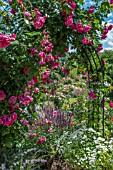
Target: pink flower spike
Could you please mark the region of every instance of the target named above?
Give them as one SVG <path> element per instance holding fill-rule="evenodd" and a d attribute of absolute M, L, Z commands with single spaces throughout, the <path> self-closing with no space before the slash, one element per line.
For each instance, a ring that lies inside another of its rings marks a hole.
<path fill-rule="evenodd" d="M 42 136 L 42 137 L 38 139 L 37 144 L 43 144 L 46 140 L 46 136 Z"/>
<path fill-rule="evenodd" d="M 50 128 L 49 127 L 48 132 L 52 133 L 50 132 L 53 132 L 53 130 L 54 129 Z"/>

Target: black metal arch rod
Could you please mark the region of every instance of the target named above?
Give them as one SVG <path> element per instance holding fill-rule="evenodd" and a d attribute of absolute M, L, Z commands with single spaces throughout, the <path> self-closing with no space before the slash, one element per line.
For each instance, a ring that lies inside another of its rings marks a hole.
<path fill-rule="evenodd" d="M 92 114 L 92 118 L 90 114 L 91 108 L 90 110 L 90 106 L 88 103 L 88 114 L 89 112 L 88 117 L 88 127 L 90 124 L 91 119 L 92 121 L 92 126 L 94 129 L 94 103 L 92 106 L 93 109 Z M 83 58 L 87 58 L 88 62 L 89 60 L 90 68 L 92 68 L 92 73 L 94 73 L 93 66 L 87 53 L 85 49 L 83 49 L 83 53 L 82 51 L 81 55 Z M 90 71 L 88 67 L 88 66 L 89 65 L 84 63 L 88 71 L 88 76 L 90 72 Z M 90 80 L 89 82 L 89 88 L 90 86 Z"/>
<path fill-rule="evenodd" d="M 105 76 L 104 73 L 105 75 L 104 70 L 104 63 L 102 59 L 103 58 L 100 58 L 93 45 L 92 48 L 94 50 L 97 57 L 101 66 L 102 80 L 102 85 L 104 89 L 104 76 Z M 104 127 L 105 122 L 104 124 L 104 118 L 105 114 L 104 111 L 105 113 L 104 108 L 105 100 L 104 91 L 103 89 L 103 91 L 102 104 L 102 137 L 104 137 L 105 125 Z"/>
<path fill-rule="evenodd" d="M 88 102 L 88 127 L 90 123 L 90 106 Z M 88 63 L 84 63 L 85 66 L 88 72 L 88 77 L 89 75 L 90 71 L 88 67 L 89 66 Z M 87 58 L 84 56 L 84 52 L 83 54 L 79 49 L 79 52 L 82 57 L 83 58 Z M 89 82 L 89 88 L 90 86 L 90 80 Z M 91 66 L 90 65 L 90 67 L 91 67 Z"/>
<path fill-rule="evenodd" d="M 94 51 L 100 64 L 101 69 L 99 68 L 102 73 L 102 84 L 104 86 L 104 64 L 103 62 L 100 58 L 99 56 L 95 49 L 94 49 L 93 45 L 92 48 Z M 102 136 L 104 137 L 104 92 L 103 92 L 103 99 L 102 99 Z M 92 73 L 94 73 L 93 67 L 89 57 L 87 53 L 86 53 L 86 50 L 83 47 L 81 48 L 87 58 L 90 64 L 90 67 L 92 68 Z M 95 68 L 98 70 L 98 67 Z M 84 56 L 84 55 L 81 55 Z M 83 53 L 82 54 L 83 54 Z M 93 106 L 94 107 L 94 106 Z M 94 110 L 94 109 L 93 109 Z"/>
<path fill-rule="evenodd" d="M 86 54 L 86 50 L 82 47 L 81 49 L 82 51 L 85 55 L 89 62 L 91 71 L 93 72 L 91 73 L 94 73 L 93 66 L 87 53 Z"/>
<path fill-rule="evenodd" d="M 98 78 L 99 78 L 99 70 L 96 62 L 94 57 L 90 48 L 89 47 L 87 48 L 93 60 L 94 64 L 95 65 Z"/>
<path fill-rule="evenodd" d="M 94 58 L 91 52 L 91 50 L 89 47 L 88 49 L 90 52 L 90 53 L 92 56 L 94 60 L 95 66 L 96 66 L 97 74 L 100 75 L 98 74 L 100 70 L 101 74 L 102 72 L 102 85 L 103 87 L 104 76 L 103 78 L 104 73 L 103 75 L 104 70 L 104 66 L 102 61 L 99 56 L 97 52 L 95 50 L 95 53 L 100 64 L 100 67 L 101 69 L 98 68 Z M 104 95 L 103 93 L 102 104 L 102 135 L 104 138 Z M 98 123 L 100 120 L 99 114 L 98 113 Z M 98 107 L 98 112 L 99 110 L 99 105 Z M 99 128 L 99 123 L 98 125 L 98 130 Z M 98 99 L 99 101 L 99 96 Z M 98 71 L 98 70 L 99 70 L 99 71 Z"/>

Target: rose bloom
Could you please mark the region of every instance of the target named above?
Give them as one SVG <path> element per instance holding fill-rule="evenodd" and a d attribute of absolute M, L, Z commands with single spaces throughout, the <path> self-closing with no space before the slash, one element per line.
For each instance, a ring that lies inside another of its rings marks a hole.
<path fill-rule="evenodd" d="M 10 44 L 11 39 L 10 38 L 8 35 L 0 33 L 0 48 L 5 48 L 9 46 Z"/>
<path fill-rule="evenodd" d="M 70 16 L 66 19 L 65 24 L 67 26 L 71 26 L 73 23 L 73 18 Z"/>
<path fill-rule="evenodd" d="M 35 29 L 41 29 L 43 26 L 45 22 L 45 18 L 43 17 L 37 17 L 36 19 L 35 17 L 34 24 Z"/>
<path fill-rule="evenodd" d="M 1 89 L 0 91 L 0 101 L 4 100 L 6 96 L 6 95 Z"/>
<path fill-rule="evenodd" d="M 94 8 L 95 7 L 91 6 L 88 12 L 90 14 L 92 14 L 94 12 Z"/>
<path fill-rule="evenodd" d="M 18 116 L 16 112 L 15 111 L 12 115 L 13 122 L 15 122 L 17 120 Z"/>
<path fill-rule="evenodd" d="M 89 95 L 89 97 L 93 99 L 97 97 L 96 96 L 94 92 L 91 92 Z"/>
<path fill-rule="evenodd" d="M 13 96 L 11 96 L 8 101 L 10 105 L 11 104 L 15 104 L 16 103 L 17 97 Z"/>
<path fill-rule="evenodd" d="M 110 102 L 109 104 L 110 108 L 113 108 L 113 102 Z"/>

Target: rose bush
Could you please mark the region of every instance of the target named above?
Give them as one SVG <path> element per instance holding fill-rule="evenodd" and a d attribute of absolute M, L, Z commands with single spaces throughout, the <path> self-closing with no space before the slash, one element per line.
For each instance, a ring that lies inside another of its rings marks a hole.
<path fill-rule="evenodd" d="M 59 74 L 61 78 L 69 75 L 70 71 L 74 66 L 74 60 L 78 60 L 80 64 L 81 48 L 93 47 L 98 52 L 102 50 L 102 46 L 98 40 L 106 38 L 108 31 L 112 29 L 112 25 L 106 26 L 106 22 L 103 26 L 104 16 L 105 18 L 110 12 L 110 6 L 108 2 L 100 1 L 99 3 L 95 0 L 95 5 L 90 7 L 84 7 L 84 2 L 80 0 L 79 1 L 73 0 L 61 1 L 63 0 L 55 1 L 57 0 L 49 1 L 47 0 L 35 2 L 34 0 L 29 1 L 15 0 L 10 0 L 9 3 L 0 1 L 0 3 L 3 7 L 0 12 L 2 17 L 1 18 L 0 43 L 0 50 L 1 54 L 0 63 L 0 111 L 1 112 L 0 119 L 0 133 L 1 153 L 8 148 L 15 148 L 23 138 L 22 128 L 25 124 L 25 129 L 32 124 L 37 117 L 37 112 L 33 108 L 35 104 L 42 105 L 47 99 L 47 93 L 54 96 L 56 93 L 56 87 L 53 86 L 58 77 Z M 95 92 L 89 93 L 89 97 L 95 100 L 96 96 Z M 74 52 L 69 55 L 70 43 L 72 48 L 76 50 L 76 56 Z M 91 75 L 88 75 L 88 81 L 91 79 Z M 36 135 L 30 134 L 31 138 Z M 46 137 L 45 139 L 38 142 L 46 141 Z M 41 134 L 41 135 L 42 137 L 45 135 Z"/>

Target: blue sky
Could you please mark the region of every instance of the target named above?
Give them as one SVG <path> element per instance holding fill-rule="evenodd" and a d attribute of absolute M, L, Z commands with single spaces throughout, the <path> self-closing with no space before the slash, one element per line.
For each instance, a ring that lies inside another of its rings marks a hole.
<path fill-rule="evenodd" d="M 113 50 L 113 29 L 110 31 L 109 32 L 107 35 L 107 38 L 101 41 L 101 42 L 103 45 L 103 51 L 106 50 Z M 113 12 L 112 10 L 110 14 L 108 14 L 108 18 L 104 20 L 109 23 L 108 24 L 108 25 L 113 24 Z M 91 6 L 95 4 L 93 1 L 89 0 L 84 0 L 85 2 L 85 6 Z M 104 25 L 104 22 L 103 23 Z"/>
<path fill-rule="evenodd" d="M 103 40 L 102 41 L 103 46 L 104 50 L 113 50 L 113 29 L 110 31 L 109 32 L 107 35 L 107 38 Z M 109 14 L 108 15 L 108 19 L 104 20 L 108 22 L 108 25 L 113 24 L 113 11 Z"/>

